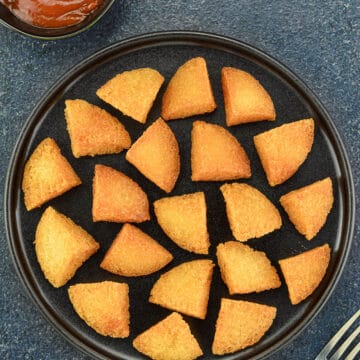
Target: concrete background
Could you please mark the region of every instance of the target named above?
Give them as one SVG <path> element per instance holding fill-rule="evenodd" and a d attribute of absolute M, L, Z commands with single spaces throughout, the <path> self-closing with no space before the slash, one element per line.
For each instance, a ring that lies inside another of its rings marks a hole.
<path fill-rule="evenodd" d="M 11 152 L 22 127 L 34 106 L 56 79 L 85 57 L 113 42 L 132 36 L 149 32 L 165 30 L 195 30 L 212 32 L 242 40 L 268 53 L 289 67 L 316 93 L 331 115 L 346 146 L 353 171 L 356 193 L 360 190 L 360 163 L 359 38 L 360 11 L 355 1 L 270 0 L 266 1 L 255 0 L 229 1 L 170 1 L 122 1 L 118 0 L 108 14 L 90 30 L 73 38 L 49 42 L 31 39 L 11 31 L 4 27 L 0 27 L 0 149 L 0 183 L 2 190 Z M 83 359 L 87 358 L 63 339 L 47 322 L 26 295 L 12 265 L 5 237 L 3 215 L 3 206 L 0 210 L 0 256 L 3 260 L 0 269 L 0 359 Z M 342 323 L 360 307 L 359 265 L 360 249 L 360 221 L 357 215 L 352 250 L 339 284 L 321 312 L 297 338 L 269 359 L 313 359 Z M 0 202 L 3 203 L 3 191 L 0 191 Z M 355 205 L 359 212 L 359 199 Z"/>

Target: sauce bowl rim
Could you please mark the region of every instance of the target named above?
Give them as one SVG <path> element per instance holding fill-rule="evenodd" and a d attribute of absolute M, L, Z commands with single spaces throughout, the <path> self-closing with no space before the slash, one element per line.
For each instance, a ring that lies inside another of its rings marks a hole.
<path fill-rule="evenodd" d="M 49 28 L 34 26 L 22 20 L 13 14 L 11 12 L 4 4 L 0 3 L 0 24 L 1 24 L 9 29 L 17 32 L 28 37 L 43 40 L 56 40 L 68 38 L 79 34 L 87 30 L 97 23 L 107 12 L 116 0 L 104 0 L 104 2 L 91 14 L 79 23 L 61 28 Z"/>

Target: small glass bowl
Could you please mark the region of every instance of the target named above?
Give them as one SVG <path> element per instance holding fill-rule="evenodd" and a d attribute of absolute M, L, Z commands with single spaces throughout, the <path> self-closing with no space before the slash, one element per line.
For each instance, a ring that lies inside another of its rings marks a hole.
<path fill-rule="evenodd" d="M 116 0 L 104 0 L 104 2 L 94 11 L 87 16 L 84 20 L 77 24 L 60 28 L 43 28 L 31 25 L 23 21 L 17 17 L 4 5 L 0 3 L 0 23 L 9 28 L 20 33 L 30 37 L 46 40 L 55 40 L 74 36 L 90 28 L 106 13 Z"/>

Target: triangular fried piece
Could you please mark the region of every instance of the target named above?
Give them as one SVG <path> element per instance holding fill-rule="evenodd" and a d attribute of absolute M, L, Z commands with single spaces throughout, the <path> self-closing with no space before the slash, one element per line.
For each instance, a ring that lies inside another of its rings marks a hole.
<path fill-rule="evenodd" d="M 67 125 L 67 129 L 69 133 L 73 155 L 77 158 L 84 156 L 90 156 L 119 153 L 123 150 L 129 148 L 131 144 L 131 139 L 129 134 L 121 123 L 117 119 L 107 112 L 99 107 L 80 99 L 74 100 L 66 100 L 65 115 Z"/>
<path fill-rule="evenodd" d="M 69 287 L 68 292 L 70 300 L 77 314 L 93 329 L 101 335 L 108 336 L 115 338 L 125 338 L 129 336 L 129 324 L 130 320 L 129 305 L 128 285 L 124 283 L 120 283 L 109 281 L 102 282 L 77 284 Z"/>
<path fill-rule="evenodd" d="M 253 238 L 259 238 L 278 229 L 282 226 L 282 222 L 280 214 L 276 207 L 271 202 L 267 197 L 258 190 L 250 185 L 237 183 L 230 184 L 223 184 L 220 188 L 225 200 L 226 206 L 226 212 L 232 232 L 236 240 L 241 241 L 246 241 Z"/>
<path fill-rule="evenodd" d="M 139 68 L 121 73 L 112 78 L 96 91 L 97 96 L 114 107 L 126 115 L 141 123 L 145 123 L 149 112 L 154 102 L 160 88 L 164 81 L 164 77 L 156 70 L 149 68 Z"/>
<path fill-rule="evenodd" d="M 61 154 L 61 150 L 52 138 L 45 138 L 35 149 L 25 165 L 22 185 L 22 189 L 24 193 L 24 200 L 26 208 L 28 211 L 41 206 L 48 201 L 63 194 L 76 186 L 80 185 L 81 181 L 66 158 Z"/>
<path fill-rule="evenodd" d="M 192 145 L 191 152 L 192 181 L 214 181 L 233 180 L 241 178 L 247 178 L 251 177 L 250 161 L 244 149 L 233 135 L 221 126 L 207 123 L 203 121 L 194 121 L 191 137 Z"/>
<path fill-rule="evenodd" d="M 202 191 L 195 193 L 177 196 L 163 198 L 154 202 L 154 210 L 159 224 L 168 237 L 176 243 L 179 247 L 192 252 L 200 254 L 207 254 L 210 245 L 209 236 L 207 229 L 207 221 L 205 195 Z"/>
<path fill-rule="evenodd" d="M 217 256 L 222 278 L 229 290 L 229 294 L 245 294 L 255 292 L 259 292 L 280 287 L 281 283 L 275 268 L 271 263 L 264 252 L 257 251 L 246 245 L 235 241 L 231 241 L 217 245 Z"/>
<path fill-rule="evenodd" d="M 170 192 L 174 187 L 180 172 L 180 159 L 178 142 L 169 126 L 160 118 L 150 125 L 131 147 L 126 154 L 126 159 L 133 165 L 146 177 L 153 182 L 159 187 L 166 192 Z"/>
<path fill-rule="evenodd" d="M 306 159 L 312 147 L 314 136 L 314 120 L 310 118 L 289 123 L 254 136 L 254 143 L 270 185 L 273 186 L 283 183 L 295 174 L 295 173 Z"/>
<path fill-rule="evenodd" d="M 179 313 L 172 313 L 167 317 L 151 327 L 135 338 L 132 345 L 140 352 L 155 360 L 177 360 L 181 359 L 192 360 L 197 358 L 203 354 L 203 353 L 198 343 L 192 334 L 189 326 Z"/>
<path fill-rule="evenodd" d="M 148 275 L 159 270 L 172 261 L 173 257 L 170 252 L 169 252 L 152 238 L 138 228 L 130 224 L 124 224 L 121 230 L 116 237 L 106 254 L 100 265 L 101 268 L 115 274 L 123 276 L 139 276 Z"/>
<path fill-rule="evenodd" d="M 91 256 L 99 249 L 99 245 L 90 234 L 89 234 L 82 228 L 74 223 L 71 219 L 55 210 L 54 208 L 48 207 L 44 212 L 37 226 L 35 238 L 35 250 L 38 261 L 43 272 L 48 281 L 56 288 L 60 287 L 67 283 L 86 260 Z"/>
<path fill-rule="evenodd" d="M 221 72 L 222 78 L 222 86 L 224 97 L 226 120 L 228 126 L 238 125 L 238 124 L 268 120 L 275 121 L 275 109 L 271 97 L 258 80 L 248 73 L 238 69 L 230 67 L 224 67 Z"/>
<path fill-rule="evenodd" d="M 213 269 L 214 265 L 211 260 L 196 260 L 180 264 L 162 275 L 154 285 L 151 291 L 149 301 L 169 309 L 183 313 L 187 315 L 202 319 L 205 319 L 206 315 Z"/>
<path fill-rule="evenodd" d="M 297 230 L 309 240 L 315 237 L 316 235 L 325 224 L 327 217 L 331 210 L 334 202 L 332 182 L 330 178 L 328 177 L 324 179 L 298 189 L 292 191 L 284 195 L 280 198 L 280 202 L 287 213 L 291 221 L 295 226 Z"/>
<path fill-rule="evenodd" d="M 182 65 L 178 69 L 171 79 L 165 92 L 162 101 L 162 111 L 161 115 L 164 120 L 169 120 L 178 119 L 200 114 L 208 113 L 214 111 L 216 107 L 216 105 L 212 90 L 205 59 L 201 57 L 197 57 L 189 60 Z"/>
<path fill-rule="evenodd" d="M 255 344 L 261 339 L 271 326 L 276 316 L 277 309 L 271 306 L 240 300 L 233 300 L 222 298 L 221 305 L 217 321 L 214 339 L 212 347 L 212 352 L 217 355 L 221 355 L 238 351 Z"/>
<path fill-rule="evenodd" d="M 139 223 L 150 219 L 149 206 L 147 195 L 137 183 L 123 173 L 110 167 L 99 164 L 95 166 L 95 173 L 93 181 L 93 199 L 92 214 L 94 222 L 100 221 L 119 222 L 134 222 Z"/>
<path fill-rule="evenodd" d="M 320 283 L 325 275 L 327 268 L 329 264 L 331 255 L 330 256 L 331 250 L 328 243 L 310 250 L 306 251 L 302 253 L 285 259 L 279 260 L 279 264 L 287 285 L 291 303 L 295 305 L 301 302 L 313 293 Z"/>

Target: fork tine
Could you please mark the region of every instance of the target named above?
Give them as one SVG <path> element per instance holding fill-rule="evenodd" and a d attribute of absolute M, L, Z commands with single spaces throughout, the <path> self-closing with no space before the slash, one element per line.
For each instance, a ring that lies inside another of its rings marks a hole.
<path fill-rule="evenodd" d="M 336 360 L 340 358 L 350 345 L 360 332 L 360 324 L 352 333 L 343 343 L 330 359 L 331 360 Z"/>
<path fill-rule="evenodd" d="M 342 327 L 330 340 L 323 349 L 318 355 L 315 360 L 326 360 L 327 356 L 332 350 L 340 339 L 344 334 L 356 320 L 360 315 L 360 308 Z"/>
<path fill-rule="evenodd" d="M 347 360 L 355 360 L 355 356 L 360 352 L 360 341 L 352 350 L 348 355 L 346 359 Z"/>

